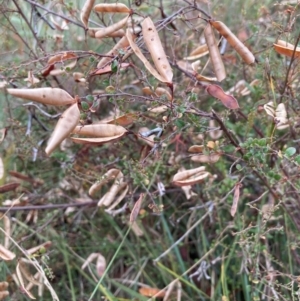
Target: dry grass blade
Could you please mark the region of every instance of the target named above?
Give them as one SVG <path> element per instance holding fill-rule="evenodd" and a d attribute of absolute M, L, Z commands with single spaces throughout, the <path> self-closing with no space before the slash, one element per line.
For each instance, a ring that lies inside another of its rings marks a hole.
<path fill-rule="evenodd" d="M 13 96 L 32 101 L 34 101 L 47 105 L 61 106 L 75 103 L 75 99 L 68 93 L 66 91 L 59 88 L 37 88 L 35 89 L 7 89 L 7 92 Z"/>
<path fill-rule="evenodd" d="M 138 46 L 135 43 L 133 39 L 133 35 L 129 29 L 127 29 L 126 34 L 126 36 L 131 47 L 133 51 L 137 56 L 143 63 L 147 70 L 157 79 L 162 82 L 164 82 L 168 83 L 168 80 L 167 80 L 156 71 L 156 69 L 154 69 L 150 63 L 142 53 Z"/>
<path fill-rule="evenodd" d="M 81 11 L 80 18 L 85 27 L 88 28 L 88 25 L 89 17 L 95 2 L 95 0 L 86 0 L 86 1 Z"/>
<path fill-rule="evenodd" d="M 218 47 L 214 34 L 213 30 L 210 24 L 208 23 L 204 31 L 205 41 L 206 39 L 207 46 L 209 50 L 210 59 L 212 63 L 215 74 L 219 82 L 220 82 L 226 78 L 226 72 Z"/>
<path fill-rule="evenodd" d="M 112 25 L 107 27 L 100 30 L 95 33 L 95 38 L 102 38 L 108 36 L 114 32 L 118 31 L 120 29 L 125 26 L 129 17 L 129 15 L 124 18 L 116 23 L 112 24 Z"/>
<path fill-rule="evenodd" d="M 8 249 L 10 244 L 11 228 L 11 222 L 10 218 L 6 215 L 4 214 L 0 214 L 0 220 L 3 220 L 3 227 L 6 234 L 4 240 L 4 246 L 7 250 Z"/>
<path fill-rule="evenodd" d="M 125 5 L 126 4 L 118 3 L 111 3 L 113 4 L 107 3 L 101 3 L 103 4 L 99 4 L 94 7 L 94 10 L 99 13 L 130 13 L 131 11 L 132 10 Z"/>
<path fill-rule="evenodd" d="M 18 280 L 22 289 L 25 293 L 30 299 L 36 299 L 31 293 L 30 291 L 26 289 L 25 283 L 24 281 L 22 272 L 20 266 L 20 261 L 19 261 L 16 267 L 16 272 Z"/>
<path fill-rule="evenodd" d="M 231 213 L 231 216 L 234 217 L 236 213 L 239 199 L 240 197 L 240 191 L 241 183 L 237 183 L 234 188 L 234 192 L 233 201 L 230 213 Z"/>
<path fill-rule="evenodd" d="M 247 64 L 252 64 L 255 62 L 255 58 L 252 52 L 240 41 L 224 23 L 219 21 L 214 21 L 210 20 L 209 23 L 222 35 L 235 50 Z"/>
<path fill-rule="evenodd" d="M 172 69 L 170 65 L 161 42 L 157 31 L 151 19 L 148 16 L 142 23 L 142 31 L 144 40 L 147 47 L 151 55 L 153 61 L 156 68 L 160 74 L 168 83 L 172 83 L 173 73 Z"/>
<path fill-rule="evenodd" d="M 48 142 L 48 144 L 45 150 L 46 154 L 49 155 L 53 152 L 56 147 L 74 130 L 78 123 L 80 118 L 80 111 L 79 111 L 77 103 L 75 103 L 66 110 L 64 111 L 56 125 L 56 126 Z"/>

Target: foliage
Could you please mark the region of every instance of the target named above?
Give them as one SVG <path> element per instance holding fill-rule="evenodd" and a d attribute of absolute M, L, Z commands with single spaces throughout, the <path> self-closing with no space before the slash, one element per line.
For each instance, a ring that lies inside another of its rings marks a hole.
<path fill-rule="evenodd" d="M 1 47 L 0 174 L 0 231 L 0 300 L 10 294 L 12 299 L 69 300 L 191 300 L 299 300 L 298 256 L 300 223 L 299 208 L 299 121 L 298 78 L 300 54 L 298 24 L 299 8 L 295 1 L 274 4 L 270 1 L 205 1 L 178 0 L 170 1 L 109 1 L 102 3 L 92 0 L 46 2 L 29 0 L 1 2 Z"/>

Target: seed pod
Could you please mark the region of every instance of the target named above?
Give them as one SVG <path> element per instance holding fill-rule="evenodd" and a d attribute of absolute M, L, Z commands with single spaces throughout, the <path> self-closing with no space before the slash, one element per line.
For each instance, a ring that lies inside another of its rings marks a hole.
<path fill-rule="evenodd" d="M 152 67 L 152 66 L 150 63 L 143 54 L 139 48 L 134 41 L 134 39 L 133 35 L 129 29 L 127 29 L 126 34 L 126 36 L 131 47 L 133 51 L 137 56 L 143 63 L 147 70 L 157 79 L 162 82 L 164 82 L 168 83 L 168 81 L 165 77 L 158 73 L 156 69 Z"/>
<path fill-rule="evenodd" d="M 112 3 L 114 4 L 107 3 L 103 3 L 95 6 L 94 9 L 96 12 L 107 13 L 129 13 L 131 12 L 130 8 L 128 8 L 125 4 L 119 3 Z"/>
<path fill-rule="evenodd" d="M 173 72 L 166 55 L 162 45 L 157 31 L 151 19 L 148 16 L 142 23 L 142 31 L 144 40 L 147 47 L 150 53 L 156 68 L 161 76 L 165 78 L 167 82 L 172 83 Z"/>
<path fill-rule="evenodd" d="M 95 33 L 95 38 L 102 38 L 108 36 L 114 32 L 115 32 L 120 29 L 126 24 L 129 17 L 129 15 L 127 16 L 118 22 L 113 24 L 112 25 L 107 27 L 100 30 Z"/>
<path fill-rule="evenodd" d="M 119 30 L 113 32 L 106 36 L 109 37 L 121 37 L 125 36 L 125 31 L 123 29 L 119 29 Z M 88 31 L 89 36 L 93 38 L 97 38 L 95 36 L 96 32 L 100 31 L 104 28 L 89 28 Z"/>
<path fill-rule="evenodd" d="M 214 71 L 218 81 L 220 82 L 226 78 L 226 73 L 224 65 L 219 51 L 217 43 L 215 39 L 214 33 L 210 24 L 208 23 L 204 31 L 204 34 L 208 49 L 209 49 L 210 60 L 213 66 Z"/>
<path fill-rule="evenodd" d="M 52 134 L 48 142 L 48 144 L 45 150 L 46 154 L 49 156 L 58 145 L 74 130 L 79 121 L 80 117 L 80 111 L 78 107 L 77 103 L 75 103 L 66 110 L 63 113 L 60 117 Z"/>
<path fill-rule="evenodd" d="M 173 179 L 172 183 L 176 185 L 177 186 L 186 186 L 195 184 L 203 181 L 203 179 L 204 179 L 210 175 L 210 173 L 205 171 L 205 167 L 203 166 L 193 169 L 187 170 L 185 170 L 177 173 L 173 178 Z"/>
<path fill-rule="evenodd" d="M 95 0 L 86 0 L 86 1 L 81 11 L 80 17 L 82 22 L 87 29 L 88 27 L 88 23 L 90 14 L 92 9 L 95 2 Z"/>
<path fill-rule="evenodd" d="M 209 23 L 222 35 L 235 50 L 247 64 L 252 64 L 255 62 L 255 58 L 251 51 L 240 41 L 224 23 L 219 21 L 214 21 L 210 20 Z"/>
<path fill-rule="evenodd" d="M 275 51 L 280 54 L 290 57 L 291 57 L 294 55 L 295 58 L 299 58 L 300 56 L 300 47 L 296 47 L 296 49 L 295 50 L 295 46 L 282 40 L 278 40 L 277 43 L 273 44 Z"/>
<path fill-rule="evenodd" d="M 58 106 L 71 104 L 75 103 L 75 99 L 69 94 L 64 90 L 57 88 L 37 88 L 35 89 L 7 89 L 7 92 L 13 96 L 21 98 L 38 102 L 47 105 L 51 105 Z"/>

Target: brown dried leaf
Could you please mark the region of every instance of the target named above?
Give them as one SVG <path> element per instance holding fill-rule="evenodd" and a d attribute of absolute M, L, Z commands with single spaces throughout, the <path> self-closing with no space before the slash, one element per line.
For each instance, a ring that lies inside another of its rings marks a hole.
<path fill-rule="evenodd" d="M 0 193 L 3 193 L 14 190 L 20 185 L 20 183 L 12 182 L 13 183 L 8 183 L 0 186 Z"/>
<path fill-rule="evenodd" d="M 193 153 L 201 153 L 203 151 L 204 147 L 203 145 L 194 145 L 190 147 L 189 146 L 188 152 Z"/>
<path fill-rule="evenodd" d="M 74 52 L 68 51 L 65 52 L 61 54 L 58 54 L 54 56 L 50 57 L 47 63 L 49 65 L 55 64 L 56 63 L 60 63 L 66 60 L 73 59 L 77 59 L 77 55 Z"/>
<path fill-rule="evenodd" d="M 0 282 L 0 291 L 3 291 L 7 289 L 9 284 L 7 283 L 9 282 Z"/>
<path fill-rule="evenodd" d="M 45 150 L 46 154 L 49 156 L 60 143 L 74 130 L 78 123 L 80 118 L 80 111 L 79 111 L 77 103 L 75 103 L 66 110 L 63 113 L 58 121 L 54 130 L 48 142 L 48 144 Z"/>
<path fill-rule="evenodd" d="M 139 293 L 144 296 L 148 297 L 152 297 L 155 296 L 157 298 L 163 298 L 165 295 L 165 291 L 163 289 L 161 290 L 157 288 L 146 287 L 142 287 L 139 289 Z"/>
<path fill-rule="evenodd" d="M 237 38 L 225 24 L 219 21 L 214 21 L 210 20 L 209 23 L 222 35 L 235 50 L 247 64 L 252 64 L 255 62 L 255 58 L 251 51 Z"/>
<path fill-rule="evenodd" d="M 226 94 L 221 87 L 217 85 L 211 84 L 212 85 L 208 85 L 206 89 L 206 92 L 212 96 L 218 99 L 222 102 L 224 106 L 230 109 L 238 109 L 239 107 L 239 105 L 236 99 L 231 95 Z"/>
<path fill-rule="evenodd" d="M 136 202 L 134 206 L 130 215 L 130 222 L 131 224 L 136 221 L 138 215 L 140 211 L 142 202 L 144 198 L 145 193 L 141 193 L 139 198 Z"/>
<path fill-rule="evenodd" d="M 212 63 L 215 74 L 219 82 L 220 82 L 226 78 L 226 73 L 224 65 L 219 51 L 217 43 L 215 39 L 214 33 L 210 24 L 208 23 L 204 31 L 204 34 L 205 38 L 209 51 L 210 59 Z"/>
<path fill-rule="evenodd" d="M 110 124 L 122 126 L 128 126 L 135 122 L 138 118 L 138 113 L 127 113 L 127 114 L 120 116 L 110 120 L 106 121 L 107 124 Z"/>
<path fill-rule="evenodd" d="M 75 103 L 75 99 L 68 93 L 66 91 L 59 88 L 37 88 L 35 89 L 7 89 L 7 92 L 12 95 L 16 97 L 22 98 L 28 100 L 35 101 L 43 104 L 50 105 L 58 106 L 71 104 Z"/>

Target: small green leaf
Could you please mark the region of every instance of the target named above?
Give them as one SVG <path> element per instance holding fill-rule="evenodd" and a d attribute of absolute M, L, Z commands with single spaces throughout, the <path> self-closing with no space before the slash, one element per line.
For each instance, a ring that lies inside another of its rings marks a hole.
<path fill-rule="evenodd" d="M 241 169 L 242 171 L 242 166 L 239 164 L 237 164 L 236 167 L 236 169 L 240 171 Z"/>
<path fill-rule="evenodd" d="M 87 101 L 94 102 L 94 96 L 92 95 L 87 95 L 86 97 Z"/>
<path fill-rule="evenodd" d="M 118 69 L 118 61 L 116 60 L 114 60 L 111 65 L 111 69 L 113 73 L 116 73 Z"/>
<path fill-rule="evenodd" d="M 81 107 L 83 111 L 88 111 L 89 109 L 89 104 L 87 102 L 83 101 L 81 103 Z"/>
<path fill-rule="evenodd" d="M 175 125 L 180 129 L 184 127 L 185 126 L 185 122 L 183 120 L 179 119 L 178 118 L 175 122 Z"/>
<path fill-rule="evenodd" d="M 294 159 L 296 163 L 300 164 L 300 155 L 297 155 Z"/>
<path fill-rule="evenodd" d="M 290 147 L 285 150 L 285 154 L 287 157 L 291 157 L 292 156 L 296 153 L 296 149 L 294 147 Z"/>

